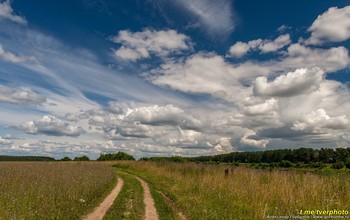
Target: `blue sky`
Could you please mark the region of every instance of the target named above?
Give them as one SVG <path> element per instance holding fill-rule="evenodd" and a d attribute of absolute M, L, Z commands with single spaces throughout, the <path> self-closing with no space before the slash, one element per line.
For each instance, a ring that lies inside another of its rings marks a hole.
<path fill-rule="evenodd" d="M 95 158 L 101 153 L 124 151 L 137 156 L 182 155 L 187 156 L 216 154 L 234 151 L 250 151 L 281 148 L 312 147 L 348 147 L 350 140 L 350 93 L 349 89 L 350 9 L 350 0 L 331 1 L 327 0 L 294 1 L 192 0 L 139 0 L 121 1 L 103 0 L 51 1 L 35 0 L 29 1 L 7 0 L 0 3 L 0 154 L 17 155 L 44 155 L 56 157 L 86 155 Z"/>

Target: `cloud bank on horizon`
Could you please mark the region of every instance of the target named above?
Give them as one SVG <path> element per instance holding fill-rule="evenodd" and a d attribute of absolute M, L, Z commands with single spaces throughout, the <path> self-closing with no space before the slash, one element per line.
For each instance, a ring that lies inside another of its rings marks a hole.
<path fill-rule="evenodd" d="M 103 7 L 109 14 L 91 6 L 96 5 L 94 0 L 85 0 L 73 6 L 74 12 L 67 11 L 66 16 L 49 10 L 60 3 L 37 0 L 32 4 L 39 4 L 48 10 L 39 15 L 37 10 L 23 2 L 6 0 L 0 4 L 0 154 L 21 155 L 46 155 L 56 157 L 86 155 L 95 158 L 101 153 L 124 151 L 136 156 L 183 155 L 187 156 L 216 154 L 225 152 L 297 147 L 348 147 L 350 142 L 350 69 L 350 8 L 344 0 L 337 3 L 330 1 L 314 12 L 315 16 L 311 19 L 306 15 L 296 27 L 292 17 L 277 26 L 264 19 L 265 31 L 257 31 L 261 25 L 257 20 L 251 21 L 249 11 L 243 2 L 222 0 L 216 2 L 191 0 L 187 1 L 178 0 L 170 3 L 160 0 L 152 2 L 131 1 L 132 7 L 111 1 L 103 0 Z M 94 23 L 87 23 L 77 10 L 85 13 Z M 60 27 L 53 25 L 58 20 Z M 183 15 L 177 17 L 174 12 Z"/>

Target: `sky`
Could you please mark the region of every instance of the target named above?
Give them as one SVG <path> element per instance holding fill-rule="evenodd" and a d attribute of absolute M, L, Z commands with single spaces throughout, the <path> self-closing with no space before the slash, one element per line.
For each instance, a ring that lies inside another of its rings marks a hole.
<path fill-rule="evenodd" d="M 123 151 L 133 155 L 137 158 L 155 156 L 191 156 L 219 154 L 235 151 L 253 151 L 301 147 L 322 148 L 350 147 L 350 0 L 287 0 L 283 1 L 271 0 L 258 1 L 246 0 L 132 0 L 124 1 L 102 0 L 50 1 L 40 0 L 23 1 L 17 0 L 0 0 L 0 154 L 13 155 L 39 155 L 60 158 L 86 155 L 93 159 L 104 153 Z"/>

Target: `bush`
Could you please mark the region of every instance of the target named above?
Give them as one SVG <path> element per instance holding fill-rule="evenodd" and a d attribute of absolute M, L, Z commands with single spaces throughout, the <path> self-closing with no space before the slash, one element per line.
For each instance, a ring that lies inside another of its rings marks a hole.
<path fill-rule="evenodd" d="M 282 160 L 279 164 L 280 167 L 289 168 L 293 166 L 293 163 L 287 160 Z"/>
<path fill-rule="evenodd" d="M 310 163 L 309 167 L 310 166 L 312 168 L 324 168 L 326 165 L 322 162 L 317 162 L 313 163 Z"/>
<path fill-rule="evenodd" d="M 341 169 L 345 166 L 344 162 L 337 162 L 333 164 L 332 167 L 334 169 Z"/>
<path fill-rule="evenodd" d="M 81 157 L 76 157 L 75 156 L 74 161 L 89 161 L 90 160 L 89 157 L 88 157 L 85 155 Z"/>
<path fill-rule="evenodd" d="M 345 163 L 346 168 L 350 169 L 350 157 L 348 157 Z"/>
<path fill-rule="evenodd" d="M 132 156 L 124 152 L 120 152 L 120 151 L 117 153 L 111 154 L 113 153 L 107 154 L 101 154 L 99 158 L 96 159 L 99 161 L 106 161 L 123 160 L 134 160 L 136 159 Z"/>
<path fill-rule="evenodd" d="M 233 161 L 232 164 L 232 166 L 239 166 L 239 162 L 237 161 Z"/>

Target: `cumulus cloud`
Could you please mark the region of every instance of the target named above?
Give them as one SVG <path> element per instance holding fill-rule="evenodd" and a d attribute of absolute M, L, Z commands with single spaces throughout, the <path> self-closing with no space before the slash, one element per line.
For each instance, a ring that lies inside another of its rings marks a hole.
<path fill-rule="evenodd" d="M 180 127 L 194 129 L 199 129 L 202 125 L 200 121 L 192 116 L 185 113 L 185 111 L 179 108 L 172 105 L 161 106 L 157 105 L 152 105 L 154 106 L 141 107 L 130 109 L 126 114 L 123 120 L 137 122 L 144 124 L 156 126 L 163 125 L 182 126 Z"/>
<path fill-rule="evenodd" d="M 324 129 L 329 129 L 338 130 L 347 128 L 349 125 L 349 121 L 345 115 L 338 116 L 334 117 L 329 116 L 325 110 L 321 108 L 304 115 L 300 121 L 299 120 L 294 123 L 292 129 L 296 131 L 307 131 L 311 132 L 316 133 L 324 132 Z"/>
<path fill-rule="evenodd" d="M 34 92 L 29 88 L 13 88 L 5 86 L 0 85 L 0 102 L 4 102 L 14 104 L 28 104 L 39 105 L 45 102 L 46 102 L 46 98 Z"/>
<path fill-rule="evenodd" d="M 244 114 L 252 116 L 253 115 L 260 115 L 273 114 L 278 108 L 278 100 L 277 100 L 273 98 L 266 100 L 262 103 L 246 106 L 244 108 Z"/>
<path fill-rule="evenodd" d="M 284 34 L 273 40 L 265 40 L 259 39 L 250 41 L 246 43 L 240 41 L 231 46 L 228 53 L 228 57 L 241 57 L 247 54 L 248 52 L 253 51 L 260 51 L 261 53 L 265 53 L 274 52 L 290 44 L 291 43 L 290 36 L 289 34 Z"/>
<path fill-rule="evenodd" d="M 268 82 L 266 77 L 258 77 L 255 81 L 253 89 L 255 95 L 262 96 L 267 96 L 284 97 L 293 96 L 301 94 L 309 93 L 318 89 L 319 85 L 323 78 L 324 73 L 321 69 L 317 68 L 307 69 L 303 68 L 301 69 L 297 69 L 296 71 L 287 73 L 286 75 L 282 75 L 276 78 L 272 82 Z"/>
<path fill-rule="evenodd" d="M 222 153 L 223 152 L 232 152 L 234 150 L 234 146 L 232 146 L 231 142 L 231 138 L 226 137 L 223 137 L 219 138 L 216 142 L 215 144 L 214 142 L 214 149 L 217 150 L 217 151 Z"/>
<path fill-rule="evenodd" d="M 0 3 L 0 19 L 3 18 L 8 19 L 14 22 L 24 25 L 28 24 L 27 23 L 26 19 L 20 16 L 14 14 L 13 10 L 11 6 L 11 1 L 9 0 L 3 1 L 5 2 Z"/>
<path fill-rule="evenodd" d="M 280 36 L 274 40 L 273 41 L 269 40 L 266 40 L 262 42 L 259 46 L 260 51 L 263 53 L 275 52 L 276 51 L 290 44 L 291 43 L 290 36 L 289 34 L 285 34 Z"/>
<path fill-rule="evenodd" d="M 328 49 L 313 48 L 307 47 L 298 43 L 297 44 L 293 44 L 289 46 L 285 55 L 285 58 L 278 63 L 281 67 L 288 67 L 301 68 L 299 67 L 307 68 L 318 67 L 327 72 L 334 72 L 345 68 L 349 66 L 350 62 L 349 54 L 347 49 L 343 46 L 327 48 Z"/>
<path fill-rule="evenodd" d="M 315 45 L 320 45 L 329 42 L 339 42 L 344 41 L 350 38 L 350 6 L 347 6 L 343 8 L 333 7 L 329 8 L 327 11 L 320 15 L 316 19 L 308 30 L 311 34 L 311 37 L 304 43 Z"/>
<path fill-rule="evenodd" d="M 249 89 L 243 86 L 239 80 L 241 73 L 247 75 L 247 69 L 235 69 L 232 65 L 228 63 L 220 56 L 213 54 L 199 53 L 189 57 L 185 60 L 170 61 L 164 64 L 159 68 L 152 71 L 147 77 L 151 82 L 157 85 L 191 93 L 197 93 L 210 94 L 215 97 L 227 100 L 233 97 L 232 94 L 242 94 L 241 98 L 247 95 Z M 247 68 L 255 68 L 251 66 Z M 239 95 L 234 97 L 239 98 Z"/>
<path fill-rule="evenodd" d="M 189 11 L 194 18 L 192 20 L 200 25 L 209 35 L 214 36 L 222 36 L 226 37 L 234 31 L 235 23 L 235 17 L 232 8 L 231 1 L 227 0 L 219 0 L 215 1 L 205 0 L 190 0 L 192 1 L 184 0 L 176 0 L 175 3 L 179 5 L 185 9 L 185 10 Z"/>
<path fill-rule="evenodd" d="M 241 57 L 245 55 L 250 51 L 255 49 L 259 47 L 259 46 L 263 41 L 260 39 L 256 39 L 258 40 L 253 40 L 246 43 L 240 41 L 236 43 L 232 46 L 230 47 L 228 55 L 230 57 L 237 57 L 237 58 Z"/>
<path fill-rule="evenodd" d="M 20 55 L 17 55 L 7 51 L 3 48 L 2 44 L 0 44 L 0 56 L 3 60 L 14 63 L 19 63 L 27 61 L 33 61 L 36 59 L 33 57 L 28 57 Z"/>
<path fill-rule="evenodd" d="M 66 122 L 61 120 L 54 116 L 44 116 L 43 118 L 38 120 L 30 121 L 22 125 L 15 127 L 17 128 L 24 131 L 29 134 L 43 134 L 55 136 L 69 136 L 76 137 L 82 134 L 84 131 L 81 127 L 75 126 L 73 126 Z"/>
<path fill-rule="evenodd" d="M 191 49 L 190 40 L 186 35 L 177 33 L 177 31 L 173 30 L 163 30 L 159 31 L 148 29 L 146 29 L 141 32 L 131 32 L 127 30 L 119 31 L 119 34 L 112 39 L 115 43 L 123 45 L 114 52 L 117 57 L 125 60 L 134 61 L 145 58 L 149 58 L 153 54 L 162 57 L 166 56 L 171 53 L 184 51 Z"/>
<path fill-rule="evenodd" d="M 262 148 L 266 148 L 266 147 L 269 142 L 269 140 L 265 139 L 257 139 L 256 132 L 251 130 L 252 131 L 247 132 L 241 139 L 240 142 L 243 146 L 244 145 L 255 147 Z"/>

